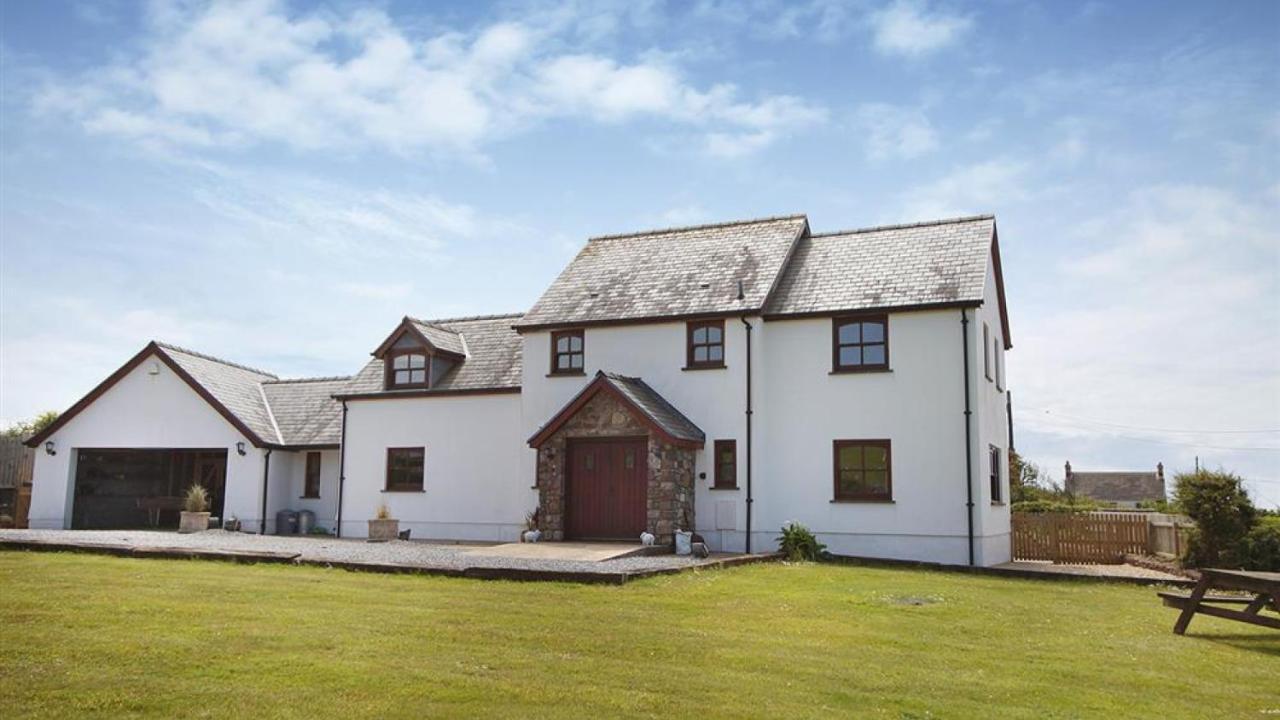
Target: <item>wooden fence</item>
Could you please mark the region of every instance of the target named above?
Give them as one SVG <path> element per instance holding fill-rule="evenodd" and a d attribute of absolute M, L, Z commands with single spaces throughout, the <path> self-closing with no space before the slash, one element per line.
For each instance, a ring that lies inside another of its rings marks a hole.
<path fill-rule="evenodd" d="M 1144 554 L 1148 551 L 1150 524 L 1146 516 L 1135 513 L 1012 513 L 1013 558 L 1017 560 L 1046 560 L 1058 563 L 1087 564 L 1120 564 L 1127 553 Z"/>
<path fill-rule="evenodd" d="M 19 438 L 0 437 L 0 516 L 8 517 L 15 527 L 26 527 L 29 507 L 35 451 L 24 446 Z"/>

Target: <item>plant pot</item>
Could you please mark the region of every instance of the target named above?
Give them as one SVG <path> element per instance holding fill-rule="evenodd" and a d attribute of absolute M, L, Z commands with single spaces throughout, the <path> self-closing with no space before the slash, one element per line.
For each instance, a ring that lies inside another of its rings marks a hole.
<path fill-rule="evenodd" d="M 180 518 L 179 533 L 191 533 L 204 531 L 208 529 L 210 512 L 193 512 L 181 511 Z"/>
<path fill-rule="evenodd" d="M 384 542 L 396 539 L 399 533 L 398 519 L 370 519 L 368 522 L 368 536 L 367 540 L 370 542 Z"/>

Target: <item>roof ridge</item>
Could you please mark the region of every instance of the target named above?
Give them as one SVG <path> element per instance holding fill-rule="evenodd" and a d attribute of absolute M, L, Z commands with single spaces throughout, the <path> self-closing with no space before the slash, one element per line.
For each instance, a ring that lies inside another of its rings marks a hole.
<path fill-rule="evenodd" d="M 811 232 L 809 237 L 823 237 L 858 234 L 880 231 L 900 229 L 906 229 L 967 222 L 972 222 L 982 220 L 994 220 L 994 214 L 979 214 L 981 215 L 963 216 L 910 223 L 892 224 L 815 233 Z"/>
<path fill-rule="evenodd" d="M 232 367 L 244 370 L 269 377 L 278 380 L 279 378 L 273 373 L 249 366 L 227 360 L 211 355 L 161 341 L 152 341 L 157 346 L 164 349 L 189 355 Z"/>
<path fill-rule="evenodd" d="M 524 313 L 501 313 L 497 314 L 477 315 L 425 320 L 411 316 L 407 316 L 410 320 L 427 325 L 437 326 L 443 323 L 450 323 L 474 321 L 486 320 L 505 319 L 523 317 Z M 442 327 L 441 329 L 452 332 L 459 332 L 448 328 Z"/>
<path fill-rule="evenodd" d="M 625 233 L 599 235 L 589 237 L 588 241 L 619 239 L 680 232 L 762 223 L 807 218 L 803 212 L 798 214 L 771 216 L 749 219 L 683 226 L 677 226 Z"/>
<path fill-rule="evenodd" d="M 287 378 L 277 378 L 273 380 L 265 381 L 261 384 L 267 385 L 307 383 L 342 381 L 352 380 L 353 376 L 321 376 L 319 377 Z"/>

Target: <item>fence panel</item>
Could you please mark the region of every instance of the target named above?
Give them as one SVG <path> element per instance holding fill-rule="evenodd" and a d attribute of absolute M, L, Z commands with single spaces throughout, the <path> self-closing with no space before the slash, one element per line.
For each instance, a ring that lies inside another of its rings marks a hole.
<path fill-rule="evenodd" d="M 1020 560 L 1046 560 L 1058 563 L 1083 564 L 1120 564 L 1126 553 L 1141 554 L 1147 552 L 1149 537 L 1149 524 L 1147 518 L 1137 514 L 1111 513 L 1014 513 L 1012 518 L 1013 542 L 1013 557 Z"/>

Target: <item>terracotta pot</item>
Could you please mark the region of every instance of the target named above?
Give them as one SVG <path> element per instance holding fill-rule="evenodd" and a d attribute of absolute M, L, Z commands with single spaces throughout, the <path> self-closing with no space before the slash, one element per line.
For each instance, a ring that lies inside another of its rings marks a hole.
<path fill-rule="evenodd" d="M 398 523 L 398 519 L 370 519 L 368 522 L 368 542 L 384 542 L 396 539 L 399 532 Z"/>
<path fill-rule="evenodd" d="M 179 533 L 191 533 L 204 531 L 208 529 L 210 514 L 209 512 L 193 512 L 181 511 L 180 518 Z"/>

